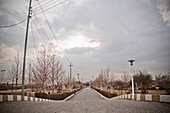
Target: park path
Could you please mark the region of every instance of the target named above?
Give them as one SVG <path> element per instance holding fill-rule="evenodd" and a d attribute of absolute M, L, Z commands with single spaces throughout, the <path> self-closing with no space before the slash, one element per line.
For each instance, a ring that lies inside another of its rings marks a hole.
<path fill-rule="evenodd" d="M 94 101 L 103 100 L 103 98 L 102 98 L 95 92 L 91 89 L 89 88 L 85 88 L 85 89 L 81 91 L 81 92 L 74 96 L 70 99 L 67 101 L 83 101 L 81 102 L 88 101 Z"/>
<path fill-rule="evenodd" d="M 92 90 L 88 88 L 85 88 L 79 93 L 67 101 L 46 102 L 44 102 L 26 101 L 8 102 L 1 102 L 0 105 L 0 113 L 170 113 L 170 104 L 166 103 L 155 102 L 137 101 L 121 99 L 117 100 L 105 100 L 100 97 L 97 93 Z"/>

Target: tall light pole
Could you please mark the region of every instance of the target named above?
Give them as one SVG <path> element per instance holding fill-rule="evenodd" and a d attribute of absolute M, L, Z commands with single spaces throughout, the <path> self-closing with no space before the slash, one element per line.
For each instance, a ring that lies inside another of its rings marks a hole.
<path fill-rule="evenodd" d="M 131 71 L 132 83 L 132 97 L 134 97 L 134 83 L 132 71 L 133 62 L 134 62 L 136 61 L 132 59 L 127 61 L 130 62 L 131 67 Z"/>
<path fill-rule="evenodd" d="M 30 0 L 29 4 L 29 8 L 27 21 L 26 32 L 25 41 L 24 52 L 23 65 L 22 78 L 22 96 L 24 96 L 24 85 L 25 71 L 25 67 L 26 57 L 27 43 L 28 35 L 29 25 L 29 21 L 31 17 L 31 6 L 32 0 Z"/>

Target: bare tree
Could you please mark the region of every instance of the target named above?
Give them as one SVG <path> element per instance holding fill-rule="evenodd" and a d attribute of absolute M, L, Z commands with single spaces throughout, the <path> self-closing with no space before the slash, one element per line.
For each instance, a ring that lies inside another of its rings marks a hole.
<path fill-rule="evenodd" d="M 147 90 L 152 79 L 151 73 L 150 75 L 146 70 L 141 71 L 140 69 L 134 76 L 134 81 L 138 83 L 140 88 L 141 88 L 141 93 L 143 94 L 147 93 Z"/>
<path fill-rule="evenodd" d="M 122 82 L 123 80 L 123 85 L 125 89 L 125 93 L 126 91 L 128 84 L 129 79 L 130 81 L 130 77 L 129 73 L 124 72 L 124 75 L 121 76 Z"/>
<path fill-rule="evenodd" d="M 32 68 L 31 61 L 28 65 L 28 80 L 30 86 L 32 82 Z"/>
<path fill-rule="evenodd" d="M 34 63 L 34 67 L 32 68 L 33 78 L 34 76 L 33 80 L 35 84 L 36 82 L 36 84 L 41 86 L 42 90 L 44 90 L 46 85 L 47 85 L 49 76 L 50 76 L 50 67 L 49 69 L 51 62 L 51 56 L 49 52 L 48 53 L 46 49 L 42 50 L 44 51 L 40 51 L 37 57 L 37 61 L 38 62 Z"/>
<path fill-rule="evenodd" d="M 15 79 L 16 86 L 16 88 L 18 84 L 21 77 L 21 72 L 22 74 L 21 67 L 21 57 L 19 53 L 17 53 L 17 54 L 14 58 L 14 64 L 13 62 L 10 72 L 9 70 L 9 75 L 10 73 L 11 77 Z"/>
<path fill-rule="evenodd" d="M 59 87 L 60 83 L 60 80 L 61 82 L 63 77 L 65 73 L 65 72 L 63 68 L 63 66 L 61 62 L 55 58 L 54 54 L 51 58 L 51 66 L 50 64 L 51 72 L 50 81 L 52 84 L 52 88 L 54 91 L 54 84 L 57 83 L 57 87 Z"/>
<path fill-rule="evenodd" d="M 113 73 L 111 74 L 110 75 L 110 84 L 112 88 L 114 84 L 114 81 L 116 77 L 114 73 Z"/>
<path fill-rule="evenodd" d="M 121 80 L 122 79 L 124 83 L 126 83 L 130 80 L 130 76 L 129 73 L 124 72 L 124 75 L 121 76 Z"/>

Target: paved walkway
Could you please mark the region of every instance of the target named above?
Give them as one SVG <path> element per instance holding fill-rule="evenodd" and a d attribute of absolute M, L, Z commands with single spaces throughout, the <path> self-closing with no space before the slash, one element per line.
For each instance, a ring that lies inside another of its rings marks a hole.
<path fill-rule="evenodd" d="M 97 93 L 88 88 L 86 88 L 69 100 L 68 101 L 60 102 L 40 102 L 26 101 L 10 102 L 6 102 L 0 103 L 0 113 L 170 113 L 170 104 L 166 103 L 152 102 L 139 101 L 127 100 L 105 100 L 100 97 Z"/>
<path fill-rule="evenodd" d="M 86 101 L 94 101 L 103 100 L 98 94 L 89 88 L 86 88 L 83 90 L 78 94 L 74 96 L 73 95 L 73 99 L 72 97 L 69 101 L 83 101 L 81 102 Z"/>

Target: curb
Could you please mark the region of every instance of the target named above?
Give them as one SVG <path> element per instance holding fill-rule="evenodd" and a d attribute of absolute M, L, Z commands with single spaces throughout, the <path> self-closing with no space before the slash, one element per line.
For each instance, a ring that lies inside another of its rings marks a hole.
<path fill-rule="evenodd" d="M 74 96 L 74 94 L 71 95 L 63 100 L 54 100 L 39 98 L 26 96 L 16 95 L 0 95 L 0 102 L 4 102 L 15 101 L 37 101 L 46 102 L 44 101 L 49 102 L 62 102 L 67 100 Z M 77 92 L 75 93 L 78 94 L 81 90 Z"/>
<path fill-rule="evenodd" d="M 13 101 L 45 101 L 43 102 L 48 101 L 52 101 L 52 100 L 40 98 L 32 97 L 25 96 L 17 95 L 0 95 L 0 102 L 4 102 Z"/>
<path fill-rule="evenodd" d="M 118 99 L 118 96 L 110 98 L 108 98 L 104 96 L 100 93 L 93 89 L 93 91 L 94 91 L 104 99 L 107 100 L 111 100 Z"/>
<path fill-rule="evenodd" d="M 73 94 L 69 96 L 62 101 L 67 101 L 68 100 L 74 96 L 76 95 L 74 94 Z M 81 89 L 80 91 L 76 92 L 76 94 L 77 94 L 83 90 Z"/>
<path fill-rule="evenodd" d="M 119 99 L 130 99 L 138 101 L 146 101 L 161 102 L 170 102 L 170 95 L 156 95 L 142 94 L 134 94 L 136 95 L 128 94 L 124 94 L 117 96 Z"/>
<path fill-rule="evenodd" d="M 141 94 L 134 94 L 136 95 L 128 94 L 123 94 L 115 97 L 109 98 L 108 98 L 104 96 L 100 93 L 93 89 L 98 95 L 100 95 L 103 99 L 108 100 L 123 99 L 129 99 L 139 101 L 146 101 L 161 102 L 165 102 L 170 103 L 170 95 L 155 95 Z"/>

